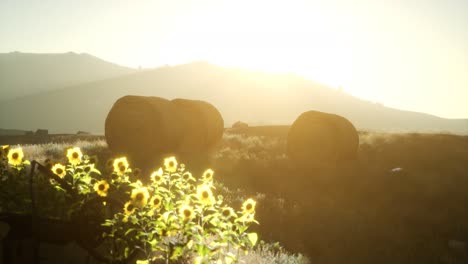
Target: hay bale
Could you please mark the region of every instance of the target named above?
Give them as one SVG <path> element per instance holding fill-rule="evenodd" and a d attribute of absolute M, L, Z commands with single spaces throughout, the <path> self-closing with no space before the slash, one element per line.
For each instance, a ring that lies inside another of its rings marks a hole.
<path fill-rule="evenodd" d="M 108 115 L 105 122 L 105 137 L 110 149 L 115 153 L 129 156 L 130 159 L 138 162 L 150 160 L 154 161 L 162 155 L 170 153 L 178 147 L 182 131 L 180 123 L 174 119 L 176 111 L 171 101 L 157 97 L 129 96 L 124 96 L 115 102 Z"/>
<path fill-rule="evenodd" d="M 183 153 L 190 153 L 205 152 L 210 150 L 221 140 L 224 129 L 224 121 L 219 111 L 212 105 L 206 102 L 197 100 L 175 99 L 171 101 L 177 110 L 178 116 L 184 132 L 181 137 L 179 143 L 179 151 Z"/>
<path fill-rule="evenodd" d="M 169 155 L 175 155 L 187 162 L 190 156 L 204 157 L 222 137 L 224 126 L 224 122 L 218 110 L 212 105 L 206 102 L 194 100 L 176 99 L 170 101 L 159 97 L 125 96 L 115 102 L 106 119 L 105 126 L 105 136 L 110 149 L 117 155 L 126 155 L 134 165 L 144 170 L 150 170 L 161 163 L 162 158 Z"/>
<path fill-rule="evenodd" d="M 234 129 L 246 129 L 250 126 L 246 123 L 241 121 L 238 121 L 236 122 L 232 125 L 233 130 Z"/>
<path fill-rule="evenodd" d="M 289 158 L 295 162 L 297 166 L 303 167 L 322 168 L 333 167 L 346 160 L 350 160 L 356 158 L 359 141 L 357 132 L 353 125 L 346 119 L 340 116 L 316 111 L 308 111 L 300 115 L 293 124 L 290 129 L 288 134 L 287 151 Z"/>

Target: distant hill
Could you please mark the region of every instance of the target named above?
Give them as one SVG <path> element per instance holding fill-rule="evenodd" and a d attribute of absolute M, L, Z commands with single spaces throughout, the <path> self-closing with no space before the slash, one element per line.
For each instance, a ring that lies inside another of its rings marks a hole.
<path fill-rule="evenodd" d="M 127 74 L 135 71 L 134 69 L 123 67 L 107 62 L 88 54 L 77 54 L 72 52 L 59 54 L 38 54 L 28 53 L 12 52 L 10 53 L 0 53 L 0 101 L 4 101 L 23 96 L 49 91 L 67 86 L 76 85 L 92 81 L 101 80 Z"/>
<path fill-rule="evenodd" d="M 131 74 L 110 79 L 88 83 L 8 101 L 0 104 L 0 127 L 33 130 L 37 128 L 48 128 L 50 132 L 73 133 L 79 130 L 84 130 L 99 134 L 104 132 L 104 122 L 108 112 L 115 101 L 125 95 L 134 95 L 157 96 L 167 98 L 184 98 L 205 100 L 215 105 L 224 117 L 226 127 L 230 127 L 234 121 L 241 120 L 251 125 L 271 125 L 275 124 L 290 125 L 303 111 L 316 110 L 339 114 L 348 118 L 360 129 L 392 131 L 446 132 L 462 134 L 468 134 L 468 120 L 457 120 L 445 119 L 426 114 L 399 110 L 390 108 L 363 100 L 312 81 L 292 74 L 273 74 L 229 68 L 218 67 L 204 62 L 199 62 L 171 67 L 164 67 Z"/>

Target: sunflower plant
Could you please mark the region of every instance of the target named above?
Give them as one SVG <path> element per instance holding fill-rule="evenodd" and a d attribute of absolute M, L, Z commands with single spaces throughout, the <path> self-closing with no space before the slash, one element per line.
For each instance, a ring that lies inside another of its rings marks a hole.
<path fill-rule="evenodd" d="M 31 200 L 29 195 L 29 178 L 27 173 L 30 162 L 24 158 L 24 154 L 21 147 L 11 148 L 9 145 L 0 146 L 0 212 L 24 213 L 31 209 Z"/>
<path fill-rule="evenodd" d="M 214 172 L 210 169 L 206 170 L 201 177 L 197 179 L 187 170 L 183 164 L 179 165 L 174 156 L 164 159 L 164 166 L 156 170 L 150 174 L 151 182 L 146 186 L 140 181 L 129 183 L 132 188 L 128 193 L 130 198 L 125 204 L 120 213 L 115 214 L 113 218 L 106 221 L 105 226 L 111 227 L 111 232 L 105 235 L 112 237 L 122 237 L 122 234 L 129 239 L 124 251 L 128 254 L 134 248 L 141 252 L 143 257 L 138 263 L 150 263 L 162 258 L 167 262 L 185 259 L 191 259 L 196 263 L 206 263 L 210 262 L 227 263 L 237 262 L 240 254 L 248 253 L 248 249 L 257 243 L 257 233 L 247 232 L 251 223 L 259 223 L 254 219 L 256 202 L 252 199 L 246 200 L 238 211 L 225 204 L 222 196 L 215 196 L 213 192 L 214 188 L 213 179 Z"/>

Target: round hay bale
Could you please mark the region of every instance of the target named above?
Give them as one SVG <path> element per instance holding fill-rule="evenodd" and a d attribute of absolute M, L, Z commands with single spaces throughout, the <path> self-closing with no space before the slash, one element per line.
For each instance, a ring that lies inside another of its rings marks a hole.
<path fill-rule="evenodd" d="M 224 122 L 222 117 L 218 110 L 212 105 L 206 102 L 197 100 L 175 99 L 171 101 L 177 111 L 177 118 L 182 126 L 183 132 L 178 145 L 180 153 L 189 153 L 206 152 L 210 150 L 219 142 L 222 137 L 224 129 Z"/>
<path fill-rule="evenodd" d="M 334 120 L 334 127 L 339 133 L 339 149 L 340 149 L 338 157 L 338 161 L 346 161 L 355 160 L 357 157 L 359 145 L 359 136 L 357 131 L 353 124 L 347 119 L 341 116 L 333 114 L 330 114 L 332 119 Z"/>
<path fill-rule="evenodd" d="M 357 132 L 353 125 L 346 119 L 340 116 L 316 111 L 308 111 L 300 115 L 293 124 L 289 130 L 287 144 L 287 152 L 290 159 L 294 161 L 296 165 L 302 167 L 322 168 L 333 167 L 337 165 L 342 161 L 352 159 L 356 157 L 359 140 Z"/>
<path fill-rule="evenodd" d="M 246 123 L 241 121 L 238 121 L 236 122 L 232 125 L 233 130 L 234 129 L 246 129 L 250 126 Z"/>
<path fill-rule="evenodd" d="M 170 100 L 157 97 L 129 96 L 124 96 L 115 102 L 108 115 L 105 122 L 105 137 L 110 149 L 115 153 L 127 155 L 131 160 L 138 161 L 145 161 L 157 158 L 161 155 L 171 152 L 178 147 L 182 131 L 180 123 L 174 119 L 176 110 Z"/>

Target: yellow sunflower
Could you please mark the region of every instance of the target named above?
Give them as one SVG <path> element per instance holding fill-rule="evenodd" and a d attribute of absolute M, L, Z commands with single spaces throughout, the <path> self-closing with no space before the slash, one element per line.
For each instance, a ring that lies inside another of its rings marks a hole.
<path fill-rule="evenodd" d="M 190 172 L 185 172 L 184 174 L 183 172 L 182 178 L 186 181 L 193 181 L 195 180 Z"/>
<path fill-rule="evenodd" d="M 254 201 L 254 200 L 250 198 L 244 202 L 242 206 L 242 210 L 244 214 L 250 214 L 255 212 L 256 201 Z"/>
<path fill-rule="evenodd" d="M 237 216 L 232 208 L 228 207 L 224 207 L 226 208 L 223 208 L 221 214 L 223 218 L 228 219 L 234 216 L 234 217 L 238 217 Z"/>
<path fill-rule="evenodd" d="M 161 197 L 157 195 L 153 196 L 150 200 L 150 205 L 154 208 L 159 208 L 161 206 L 162 202 L 162 197 Z"/>
<path fill-rule="evenodd" d="M 107 196 L 108 191 L 109 187 L 109 185 L 106 180 L 102 180 L 100 181 L 95 183 L 94 185 L 94 189 L 98 195 L 103 197 Z"/>
<path fill-rule="evenodd" d="M 140 207 L 144 207 L 147 203 L 149 197 L 149 193 L 147 188 L 145 187 L 139 187 L 141 188 L 136 188 L 132 190 L 131 197 L 132 201 L 136 206 Z"/>
<path fill-rule="evenodd" d="M 75 147 L 67 149 L 67 153 L 66 155 L 70 164 L 75 165 L 77 165 L 81 163 L 81 160 L 83 155 L 79 147 Z"/>
<path fill-rule="evenodd" d="M 177 171 L 177 161 L 175 157 L 173 155 L 172 157 L 166 158 L 164 161 L 165 170 L 172 173 Z"/>
<path fill-rule="evenodd" d="M 193 209 L 190 205 L 184 204 L 179 207 L 179 213 L 180 217 L 184 219 L 185 220 L 189 220 L 195 217 Z"/>
<path fill-rule="evenodd" d="M 152 182 L 156 184 L 161 184 L 163 181 L 163 172 L 162 168 L 159 168 L 159 170 L 153 172 L 150 176 Z"/>
<path fill-rule="evenodd" d="M 51 169 L 52 172 L 61 178 L 63 178 L 66 174 L 66 167 L 63 165 L 59 163 L 58 163 L 54 165 L 53 165 Z"/>
<path fill-rule="evenodd" d="M 114 172 L 118 175 L 121 176 L 128 170 L 129 166 L 129 164 L 126 158 L 127 157 L 122 157 L 114 160 L 113 165 Z"/>
<path fill-rule="evenodd" d="M 133 203 L 132 201 L 128 201 L 124 206 L 124 212 L 126 215 L 130 215 L 130 214 L 134 213 L 134 212 L 136 208 Z"/>
<path fill-rule="evenodd" d="M 202 178 L 205 181 L 211 181 L 213 178 L 214 171 L 212 169 L 208 169 L 203 173 Z"/>
<path fill-rule="evenodd" d="M 19 165 L 21 164 L 24 157 L 24 154 L 21 147 L 20 147 L 13 149 L 9 150 L 7 155 L 8 159 L 8 163 L 12 165 Z"/>
<path fill-rule="evenodd" d="M 197 187 L 197 197 L 202 204 L 207 205 L 212 205 L 215 201 L 211 190 L 209 186 L 207 185 L 201 185 Z"/>
<path fill-rule="evenodd" d="M 95 164 L 89 164 L 84 167 L 83 171 L 88 174 L 93 170 L 95 169 Z"/>

